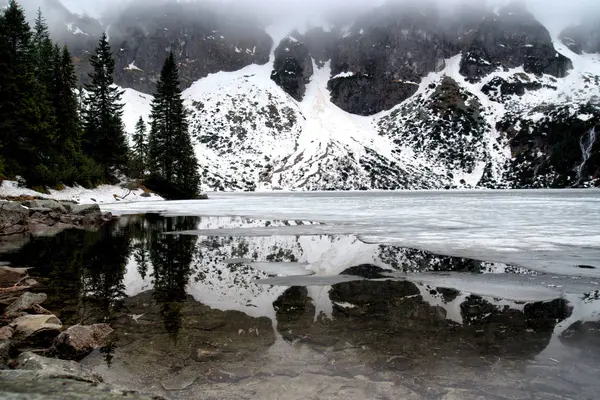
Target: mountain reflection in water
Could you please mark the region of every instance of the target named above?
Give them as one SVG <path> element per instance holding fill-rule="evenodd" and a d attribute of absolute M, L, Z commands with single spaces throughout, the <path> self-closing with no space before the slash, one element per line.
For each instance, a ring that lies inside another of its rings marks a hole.
<path fill-rule="evenodd" d="M 599 386 L 587 377 L 598 373 L 598 363 L 586 361 L 586 368 L 578 367 L 578 378 L 564 372 L 578 363 L 571 359 L 561 368 L 538 359 L 548 348 L 564 344 L 581 353 L 600 350 L 593 323 L 573 320 L 571 306 L 566 299 L 527 303 L 473 295 L 446 288 L 386 278 L 386 270 L 419 272 L 434 271 L 529 273 L 518 268 L 463 259 L 437 256 L 422 251 L 360 243 L 356 238 L 343 236 L 287 237 L 204 237 L 164 233 L 227 225 L 267 226 L 291 222 L 189 217 L 166 218 L 155 215 L 122 218 L 113 225 L 97 231 L 65 231 L 53 237 L 34 238 L 19 251 L 0 256 L 14 265 L 30 267 L 42 285 L 37 290 L 49 294 L 45 306 L 66 324 L 108 322 L 116 329 L 110 345 L 86 359 L 110 382 L 132 385 L 166 394 L 177 390 L 177 397 L 192 398 L 196 385 L 240 382 L 265 384 L 251 393 L 258 397 L 281 377 L 306 380 L 305 374 L 315 374 L 333 379 L 313 386 L 325 385 L 333 391 L 338 379 L 348 379 L 356 385 L 356 377 L 394 383 L 391 387 L 374 384 L 380 398 L 406 397 L 439 398 L 451 388 L 470 391 L 486 398 L 504 398 L 515 391 L 570 395 L 593 393 Z M 269 278 L 269 273 L 249 267 L 249 261 L 308 263 L 317 275 L 351 275 L 358 279 L 321 287 L 259 285 L 254 280 Z M 212 386 L 216 398 L 228 390 L 242 398 L 250 398 L 234 387 L 225 388 Z M 557 325 L 566 320 L 574 323 L 556 340 Z M 474 384 L 475 375 L 503 377 Z M 541 368 L 548 377 L 541 380 L 537 368 Z"/>

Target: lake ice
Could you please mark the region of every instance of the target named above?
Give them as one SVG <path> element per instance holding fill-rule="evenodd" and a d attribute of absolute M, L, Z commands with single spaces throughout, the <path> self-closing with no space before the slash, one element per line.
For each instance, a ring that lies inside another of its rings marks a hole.
<path fill-rule="evenodd" d="M 242 216 L 272 220 L 290 220 L 298 223 L 278 226 L 235 227 L 216 227 L 186 233 L 212 236 L 247 236 L 345 234 L 357 235 L 364 243 L 387 244 L 425 250 L 438 254 L 511 264 L 542 272 L 575 276 L 600 277 L 600 190 L 583 190 L 445 191 L 405 192 L 294 192 L 250 193 L 212 193 L 209 201 L 187 201 L 132 203 L 102 205 L 103 210 L 119 215 L 154 212 L 169 216 L 184 215 L 209 216 Z M 324 224 L 310 224 L 303 221 L 320 222 Z"/>

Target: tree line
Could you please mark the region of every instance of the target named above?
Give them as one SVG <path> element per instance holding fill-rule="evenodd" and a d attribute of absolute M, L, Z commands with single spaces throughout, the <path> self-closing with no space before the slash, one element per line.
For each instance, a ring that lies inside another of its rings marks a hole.
<path fill-rule="evenodd" d="M 173 53 L 169 54 L 164 64 L 153 101 L 149 124 L 140 118 L 129 145 L 122 118 L 123 114 L 122 91 L 114 82 L 115 63 L 107 36 L 103 34 L 89 61 L 94 71 L 89 74 L 89 81 L 82 89 L 79 85 L 72 57 L 67 46 L 61 47 L 52 41 L 47 24 L 39 10 L 33 28 L 28 24 L 23 8 L 14 0 L 10 0 L 7 8 L 0 12 L 0 177 L 14 178 L 21 175 L 28 187 L 39 188 L 78 184 L 89 188 L 102 183 L 117 183 L 125 176 L 141 180 L 151 189 L 170 198 L 193 198 L 198 195 L 200 180 L 198 165 L 188 128 L 187 115 L 180 88 L 178 68 Z"/>

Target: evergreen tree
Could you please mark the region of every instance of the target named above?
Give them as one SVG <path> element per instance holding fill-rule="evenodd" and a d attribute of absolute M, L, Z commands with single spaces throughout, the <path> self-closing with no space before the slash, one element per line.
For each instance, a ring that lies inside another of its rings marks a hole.
<path fill-rule="evenodd" d="M 151 124 L 149 139 L 149 154 L 148 167 L 152 174 L 149 180 L 149 185 L 154 185 L 156 190 L 171 198 L 193 198 L 198 195 L 200 180 L 197 160 L 195 156 L 189 132 L 186 111 L 183 103 L 182 94 L 179 84 L 179 74 L 172 51 L 167 58 L 162 69 L 155 96 L 152 103 Z"/>
<path fill-rule="evenodd" d="M 128 149 L 122 121 L 123 107 L 121 100 L 123 92 L 115 86 L 113 77 L 114 73 L 115 63 L 111 52 L 106 33 L 103 33 L 95 52 L 90 61 L 94 71 L 90 76 L 91 83 L 86 86 L 87 94 L 85 100 L 84 125 L 84 149 L 99 164 L 104 167 L 106 177 L 110 178 L 118 171 L 125 167 L 127 160 Z"/>
<path fill-rule="evenodd" d="M 145 122 L 141 116 L 136 124 L 135 130 L 135 134 L 133 136 L 133 151 L 136 157 L 140 159 L 144 163 L 146 162 L 147 154 L 147 147 L 146 134 L 147 128 Z"/>
<path fill-rule="evenodd" d="M 129 168 L 129 171 L 132 177 L 141 178 L 145 177 L 145 172 L 147 160 L 148 147 L 147 142 L 147 134 L 146 136 L 147 129 L 146 124 L 141 116 L 136 124 L 135 132 L 133 138 L 132 154 L 130 158 L 131 164 Z"/>
<path fill-rule="evenodd" d="M 52 82 L 54 73 L 53 68 L 54 50 L 54 46 L 50 37 L 48 27 L 40 10 L 39 10 L 35 21 L 34 30 L 32 38 L 33 56 L 36 80 L 48 88 Z"/>
<path fill-rule="evenodd" d="M 67 184 L 77 183 L 86 186 L 92 186 L 100 182 L 103 172 L 93 160 L 83 153 L 82 146 L 82 130 L 79 109 L 79 101 L 77 91 L 77 77 L 71 55 L 67 47 L 55 46 L 54 51 L 53 70 L 54 74 L 51 89 L 51 97 L 55 115 L 57 131 L 53 146 L 57 160 L 57 166 L 61 172 L 60 177 L 61 181 Z"/>
<path fill-rule="evenodd" d="M 48 132 L 41 109 L 43 105 L 38 100 L 35 76 L 34 50 L 32 44 L 32 35 L 30 27 L 27 22 L 23 10 L 14 0 L 10 0 L 7 8 L 0 14 L 0 144 L 1 148 L 0 155 L 4 164 L 4 173 L 11 175 L 23 174 L 30 184 L 35 184 L 39 177 L 44 175 L 43 169 L 45 160 L 43 155 L 45 136 Z"/>

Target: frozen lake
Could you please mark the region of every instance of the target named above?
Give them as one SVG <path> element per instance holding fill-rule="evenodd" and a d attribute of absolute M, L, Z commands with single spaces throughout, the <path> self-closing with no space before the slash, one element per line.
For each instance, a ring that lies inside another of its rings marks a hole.
<path fill-rule="evenodd" d="M 339 234 L 356 234 L 364 243 L 387 244 L 425 250 L 439 254 L 512 264 L 543 272 L 575 276 L 600 277 L 600 190 L 541 190 L 438 192 L 324 192 L 212 193 L 209 201 L 187 201 L 130 203 L 103 205 L 102 209 L 118 215 L 154 212 L 169 216 L 244 216 L 254 218 L 321 222 L 324 224 L 240 228 L 220 226 L 187 233 L 208 235 L 250 236 Z"/>

